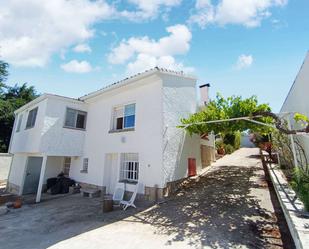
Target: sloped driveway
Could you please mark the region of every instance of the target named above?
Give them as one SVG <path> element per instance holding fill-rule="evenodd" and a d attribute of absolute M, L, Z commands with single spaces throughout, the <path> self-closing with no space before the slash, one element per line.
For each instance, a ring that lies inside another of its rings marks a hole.
<path fill-rule="evenodd" d="M 21 215 L 17 215 L 0 220 L 0 245 L 7 245 L 2 248 L 53 248 L 62 249 L 83 248 L 87 249 L 98 248 L 133 248 L 138 249 L 171 248 L 293 248 L 286 226 L 272 203 L 273 196 L 270 194 L 257 149 L 242 149 L 217 161 L 205 175 L 196 182 L 191 183 L 165 202 L 146 209 L 128 210 L 128 212 L 118 211 L 105 215 L 100 214 L 100 205 L 97 201 L 82 202 L 75 200 L 73 196 L 70 204 L 61 204 L 59 209 L 51 211 L 52 202 L 43 204 L 44 209 L 39 206 Z M 46 209 L 50 217 L 47 223 L 42 213 Z M 35 219 L 30 215 L 36 215 L 35 221 L 29 222 Z M 28 226 L 22 223 L 28 221 Z M 10 226 L 10 231 L 4 228 Z M 58 223 L 63 225 L 55 227 Z M 36 227 L 32 227 L 35 223 Z"/>

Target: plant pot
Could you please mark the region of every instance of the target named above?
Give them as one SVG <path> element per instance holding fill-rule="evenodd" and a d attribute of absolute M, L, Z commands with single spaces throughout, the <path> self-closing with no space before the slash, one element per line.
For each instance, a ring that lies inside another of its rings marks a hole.
<path fill-rule="evenodd" d="M 16 200 L 13 204 L 13 206 L 15 209 L 20 208 L 21 208 L 22 204 L 22 201 L 20 200 Z"/>
<path fill-rule="evenodd" d="M 224 148 L 219 148 L 218 147 L 217 152 L 219 155 L 224 155 L 225 153 L 225 152 Z"/>

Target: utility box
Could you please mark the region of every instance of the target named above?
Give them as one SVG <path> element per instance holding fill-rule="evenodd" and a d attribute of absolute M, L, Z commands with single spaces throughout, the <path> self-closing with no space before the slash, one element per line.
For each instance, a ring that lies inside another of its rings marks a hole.
<path fill-rule="evenodd" d="M 194 176 L 197 174 L 196 171 L 196 159 L 194 158 L 188 158 L 188 175 L 189 177 Z"/>

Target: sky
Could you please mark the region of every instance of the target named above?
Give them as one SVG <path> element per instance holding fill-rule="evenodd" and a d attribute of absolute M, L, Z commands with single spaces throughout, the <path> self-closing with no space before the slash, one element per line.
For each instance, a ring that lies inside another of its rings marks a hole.
<path fill-rule="evenodd" d="M 245 97 L 256 95 L 261 103 L 269 103 L 274 111 L 279 111 L 309 49 L 309 0 L 121 0 L 114 1 L 100 0 L 0 0 L 0 59 L 10 63 L 8 85 L 27 83 L 34 86 L 39 93 L 52 93 L 72 97 L 79 97 L 134 74 L 157 66 L 187 73 L 197 77 L 199 84 L 211 83 L 211 99 L 219 92 L 225 96 L 238 95 Z"/>

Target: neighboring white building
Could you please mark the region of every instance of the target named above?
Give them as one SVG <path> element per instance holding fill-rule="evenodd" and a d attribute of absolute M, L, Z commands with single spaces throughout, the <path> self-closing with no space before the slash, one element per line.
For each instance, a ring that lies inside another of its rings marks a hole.
<path fill-rule="evenodd" d="M 193 135 L 192 137 L 176 126 L 180 124 L 180 119 L 186 117 L 197 110 L 196 83 L 196 78 L 179 73 L 157 68 L 153 69 L 126 79 L 84 96 L 79 99 L 75 99 L 48 94 L 44 94 L 16 111 L 16 118 L 13 130 L 9 152 L 13 154 L 13 158 L 8 183 L 8 190 L 20 195 L 30 193 L 37 193 L 37 201 L 39 201 L 43 186 L 48 178 L 57 176 L 61 171 L 65 171 L 71 178 L 83 185 L 99 188 L 107 193 L 113 193 L 116 183 L 120 181 L 125 182 L 126 190 L 131 192 L 137 181 L 143 186 L 138 193 L 148 196 L 155 191 L 158 197 L 162 197 L 175 182 L 187 176 L 188 166 L 188 158 L 195 158 L 198 172 L 202 169 L 200 136 Z M 209 145 L 214 144 L 210 140 Z"/>
<path fill-rule="evenodd" d="M 287 115 L 290 119 L 290 121 L 292 128 L 304 128 L 299 126 L 299 124 L 295 124 L 294 117 L 293 119 L 295 113 L 300 113 L 305 115 L 309 117 L 309 100 L 308 96 L 309 88 L 309 51 L 306 57 L 287 96 L 280 111 L 283 115 Z M 309 135 L 296 135 L 300 141 L 306 152 L 308 160 L 309 158 Z M 289 112 L 291 114 L 285 114 Z"/>

